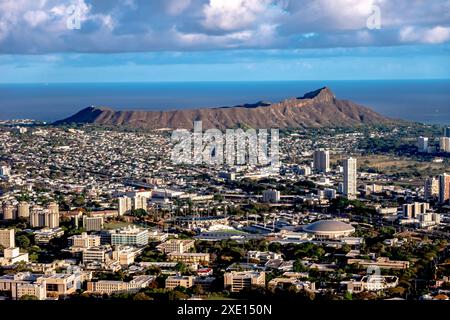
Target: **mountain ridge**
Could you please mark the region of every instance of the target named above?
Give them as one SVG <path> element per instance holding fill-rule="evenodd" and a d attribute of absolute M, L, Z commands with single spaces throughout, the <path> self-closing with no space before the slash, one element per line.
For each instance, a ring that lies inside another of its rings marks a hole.
<path fill-rule="evenodd" d="M 69 117 L 54 123 L 56 125 L 74 123 L 85 124 L 90 123 L 133 127 L 147 129 L 177 128 L 192 129 L 194 121 L 202 121 L 205 129 L 214 128 L 223 129 L 243 126 L 257 129 L 264 128 L 283 128 L 333 126 L 337 127 L 394 122 L 395 121 L 379 114 L 368 108 L 347 100 L 339 100 L 327 86 L 313 91 L 305 93 L 302 97 L 290 98 L 274 103 L 261 101 L 251 104 L 210 108 L 185 109 L 166 111 L 142 111 L 136 110 L 118 111 L 104 107 L 88 107 Z"/>

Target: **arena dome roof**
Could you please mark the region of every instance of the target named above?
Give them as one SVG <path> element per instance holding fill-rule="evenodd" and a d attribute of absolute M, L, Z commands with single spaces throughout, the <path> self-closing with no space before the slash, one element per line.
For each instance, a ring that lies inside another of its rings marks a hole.
<path fill-rule="evenodd" d="M 334 220 L 321 220 L 310 224 L 304 227 L 304 231 L 313 233 L 320 232 L 351 232 L 355 231 L 354 227 L 349 224 L 340 221 Z"/>

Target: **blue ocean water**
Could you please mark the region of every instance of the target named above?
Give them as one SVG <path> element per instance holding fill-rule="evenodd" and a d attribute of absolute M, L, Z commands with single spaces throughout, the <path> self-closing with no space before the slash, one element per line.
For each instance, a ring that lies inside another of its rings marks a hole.
<path fill-rule="evenodd" d="M 450 124 L 450 80 L 408 80 L 384 81 L 297 81 L 275 82 L 209 82 L 163 83 L 98 83 L 54 84 L 0 84 L 0 119 L 11 119 L 28 118 L 46 121 L 53 121 L 67 117 L 90 105 L 111 107 L 118 110 L 169 110 L 187 108 L 229 106 L 246 103 L 253 103 L 261 100 L 275 102 L 291 97 L 297 97 L 324 86 L 328 86 L 339 99 L 348 99 L 361 104 L 389 117 L 427 123 Z"/>

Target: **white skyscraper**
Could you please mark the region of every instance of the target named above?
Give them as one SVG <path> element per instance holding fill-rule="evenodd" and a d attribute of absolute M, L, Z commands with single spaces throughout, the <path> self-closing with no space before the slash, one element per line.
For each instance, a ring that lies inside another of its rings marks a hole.
<path fill-rule="evenodd" d="M 420 136 L 422 137 L 419 137 L 417 143 L 418 151 L 421 152 L 428 152 L 428 146 L 429 138 Z"/>
<path fill-rule="evenodd" d="M 124 196 L 118 198 L 118 212 L 119 216 L 120 216 L 126 213 L 132 209 L 132 200 L 130 197 Z"/>
<path fill-rule="evenodd" d="M 352 199 L 356 198 L 357 190 L 357 159 L 355 158 L 350 158 L 344 160 L 344 194 L 348 199 Z"/>
<path fill-rule="evenodd" d="M 133 209 L 137 210 L 138 209 L 142 209 L 146 211 L 147 211 L 147 204 L 148 198 L 143 196 L 137 196 L 132 199 L 133 201 L 133 206 L 132 204 Z"/>
<path fill-rule="evenodd" d="M 328 172 L 330 169 L 329 160 L 330 156 L 328 150 L 316 150 L 314 153 L 313 158 L 313 165 L 315 170 L 322 172 Z"/>
<path fill-rule="evenodd" d="M 425 199 L 427 199 L 438 196 L 439 194 L 439 179 L 433 177 L 431 178 L 426 179 L 424 189 L 424 195 Z"/>
<path fill-rule="evenodd" d="M 275 203 L 280 201 L 280 192 L 276 190 L 270 189 L 268 190 L 264 190 L 262 195 L 263 201 L 264 202 L 275 202 Z"/>

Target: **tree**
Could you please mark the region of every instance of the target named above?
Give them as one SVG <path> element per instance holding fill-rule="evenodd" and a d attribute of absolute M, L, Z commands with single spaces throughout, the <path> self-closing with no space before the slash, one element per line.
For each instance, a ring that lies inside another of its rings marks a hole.
<path fill-rule="evenodd" d="M 85 199 L 83 195 L 81 195 L 77 196 L 74 200 L 73 198 L 72 205 L 73 205 L 77 207 L 83 207 L 85 204 Z"/>
<path fill-rule="evenodd" d="M 24 295 L 20 297 L 20 300 L 38 300 L 38 298 L 36 296 L 32 295 Z"/>
<path fill-rule="evenodd" d="M 344 296 L 344 300 L 351 300 L 353 299 L 352 294 L 353 293 L 351 293 L 348 291 L 347 291 Z"/>
<path fill-rule="evenodd" d="M 186 272 L 187 271 L 187 267 L 183 262 L 179 262 L 175 267 L 176 270 L 182 274 Z"/>
<path fill-rule="evenodd" d="M 134 209 L 130 211 L 130 215 L 132 216 L 139 217 L 143 217 L 147 216 L 148 212 L 143 209 Z"/>
<path fill-rule="evenodd" d="M 190 296 L 185 293 L 178 291 L 179 288 L 176 288 L 168 294 L 169 300 L 186 300 Z"/>
<path fill-rule="evenodd" d="M 294 272 L 304 272 L 308 270 L 308 268 L 304 266 L 304 265 L 300 259 L 297 259 L 294 263 L 293 268 Z"/>
<path fill-rule="evenodd" d="M 145 293 L 141 292 L 137 293 L 133 298 L 133 300 L 153 300 L 152 298 L 147 296 Z"/>
<path fill-rule="evenodd" d="M 16 237 L 16 241 L 17 245 L 21 248 L 26 249 L 29 247 L 31 242 L 30 241 L 25 235 L 21 235 Z"/>

